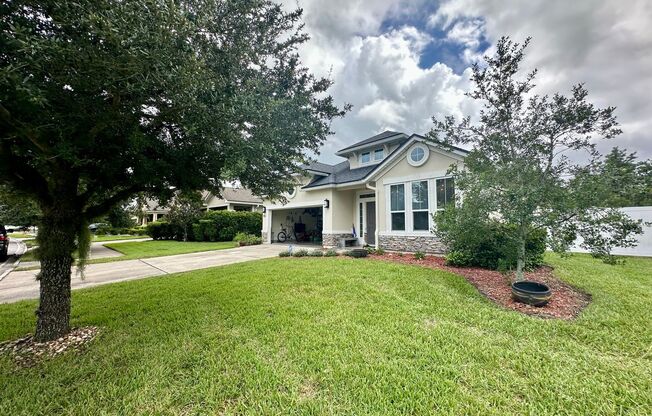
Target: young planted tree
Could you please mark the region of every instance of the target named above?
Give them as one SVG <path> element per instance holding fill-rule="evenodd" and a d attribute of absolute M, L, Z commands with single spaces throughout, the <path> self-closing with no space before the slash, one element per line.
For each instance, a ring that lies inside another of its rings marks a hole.
<path fill-rule="evenodd" d="M 202 200 L 200 192 L 194 191 L 187 192 L 181 192 L 176 195 L 171 202 L 169 212 L 166 217 L 165 220 L 177 228 L 181 231 L 181 239 L 184 241 L 188 241 L 189 232 L 191 231 L 193 223 L 200 219 L 202 212 Z"/>
<path fill-rule="evenodd" d="M 88 242 L 87 223 L 136 193 L 166 199 L 173 189 L 218 189 L 221 180 L 238 180 L 257 194 L 279 195 L 291 184 L 291 173 L 305 162 L 305 151 L 316 151 L 329 132 L 330 120 L 344 114 L 326 93 L 331 81 L 313 77 L 301 65 L 295 48 L 307 39 L 300 26 L 301 10 L 288 13 L 269 0 L 224 1 L 220 0 L 148 1 L 81 0 L 73 2 L 23 0 L 0 3 L 0 181 L 30 194 L 39 204 L 42 216 L 38 234 L 41 262 L 39 307 L 37 311 L 36 340 L 55 339 L 69 330 L 72 253 L 78 248 L 83 255 Z"/>
<path fill-rule="evenodd" d="M 516 273 L 518 281 L 523 279 L 523 271 L 526 261 L 526 243 L 531 232 L 542 229 L 548 231 L 548 245 L 560 252 L 566 252 L 578 235 L 584 237 L 584 245 L 596 254 L 609 257 L 609 247 L 634 245 L 633 234 L 641 232 L 640 222 L 633 221 L 618 211 L 596 208 L 590 180 L 580 185 L 571 180 L 582 166 L 574 161 L 580 151 L 592 159 L 598 156 L 593 142 L 597 139 L 608 139 L 620 134 L 613 107 L 599 109 L 587 101 L 587 92 L 583 85 L 574 86 L 570 96 L 556 94 L 551 97 L 530 94 L 537 70 L 520 77 L 519 67 L 530 39 L 521 46 L 504 37 L 497 43 L 496 55 L 486 58 L 486 65 L 474 65 L 472 80 L 476 86 L 469 96 L 484 103 L 476 124 L 468 117 L 457 123 L 452 116 L 441 120 L 434 118 L 434 127 L 428 135 L 432 139 L 450 145 L 461 144 L 473 147 L 462 169 L 453 169 L 458 187 L 463 195 L 463 203 L 471 206 L 463 212 L 475 212 L 481 218 L 493 217 L 508 225 L 515 244 L 517 262 Z M 574 159 L 567 157 L 570 152 L 576 153 Z"/>

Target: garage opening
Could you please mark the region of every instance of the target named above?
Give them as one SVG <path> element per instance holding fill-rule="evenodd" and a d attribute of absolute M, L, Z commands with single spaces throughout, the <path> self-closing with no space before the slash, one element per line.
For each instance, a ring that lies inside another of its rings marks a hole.
<path fill-rule="evenodd" d="M 300 243 L 307 244 L 322 245 L 323 217 L 323 210 L 321 206 L 316 207 L 306 207 L 274 210 L 272 213 L 272 222 L 271 237 L 272 243 Z"/>

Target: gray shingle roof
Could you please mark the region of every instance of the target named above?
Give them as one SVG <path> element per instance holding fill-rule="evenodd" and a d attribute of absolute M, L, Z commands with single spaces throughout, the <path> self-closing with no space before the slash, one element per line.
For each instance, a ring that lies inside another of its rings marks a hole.
<path fill-rule="evenodd" d="M 340 153 L 347 151 L 347 150 L 373 143 L 381 140 L 389 138 L 393 136 L 397 136 L 402 135 L 407 140 L 407 136 L 403 133 L 388 130 L 381 133 L 356 143 L 352 145 L 338 151 Z"/>
<path fill-rule="evenodd" d="M 327 174 L 333 173 L 335 165 L 329 165 L 324 163 L 318 162 L 312 162 L 308 165 L 303 167 L 305 168 L 303 169 L 310 170 L 311 170 L 324 173 L 329 173 Z"/>
<path fill-rule="evenodd" d="M 252 194 L 251 190 L 244 188 L 228 188 L 224 187 L 221 192 L 223 200 L 224 199 L 231 202 L 263 203 L 262 199 Z"/>
<path fill-rule="evenodd" d="M 333 166 L 334 170 L 330 175 L 323 177 L 316 177 L 308 184 L 303 187 L 306 188 L 311 188 L 319 186 L 334 184 L 339 184 L 358 181 L 367 176 L 371 171 L 375 169 L 377 165 L 372 165 L 354 169 L 350 169 L 348 160 L 341 163 Z"/>

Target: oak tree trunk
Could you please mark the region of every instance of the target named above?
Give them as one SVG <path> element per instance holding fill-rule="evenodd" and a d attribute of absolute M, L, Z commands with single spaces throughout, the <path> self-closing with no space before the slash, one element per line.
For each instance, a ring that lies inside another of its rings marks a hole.
<path fill-rule="evenodd" d="M 71 283 L 71 268 L 73 264 L 73 254 L 76 247 L 75 242 L 80 226 L 80 216 L 66 201 L 54 202 L 54 206 L 43 209 L 43 216 L 38 233 L 39 249 L 39 257 L 41 270 L 37 278 L 40 282 L 40 302 L 37 312 L 37 321 L 35 337 L 36 341 L 47 341 L 59 338 L 69 331 L 71 305 L 70 301 Z"/>
<path fill-rule="evenodd" d="M 521 227 L 518 238 L 517 257 L 516 281 L 520 281 L 524 280 L 524 274 L 526 251 L 526 243 L 527 235 L 525 229 Z"/>

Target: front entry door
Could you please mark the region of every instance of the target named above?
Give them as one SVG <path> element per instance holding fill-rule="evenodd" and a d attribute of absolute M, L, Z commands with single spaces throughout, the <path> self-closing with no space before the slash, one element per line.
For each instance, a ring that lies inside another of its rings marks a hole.
<path fill-rule="evenodd" d="M 366 203 L 366 226 L 365 235 L 366 243 L 370 245 L 375 245 L 376 220 L 376 203 L 370 201 Z"/>

